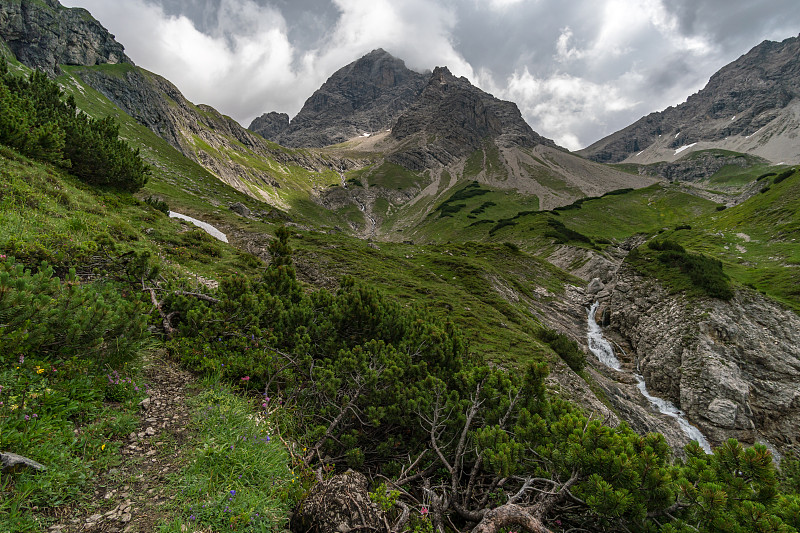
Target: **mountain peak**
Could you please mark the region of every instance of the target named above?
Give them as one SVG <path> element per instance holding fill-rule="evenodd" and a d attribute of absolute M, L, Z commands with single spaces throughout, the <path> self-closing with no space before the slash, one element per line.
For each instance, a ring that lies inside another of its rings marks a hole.
<path fill-rule="evenodd" d="M 32 68 L 37 68 L 53 76 L 60 74 L 59 64 L 90 66 L 100 64 L 133 63 L 124 52 L 124 47 L 95 19 L 83 8 L 65 8 L 56 0 L 21 0 L 16 2 L 0 2 L 0 39 L 4 40 L 20 62 Z"/>
<path fill-rule="evenodd" d="M 439 165 L 446 165 L 479 149 L 489 138 L 499 146 L 519 146 L 529 148 L 539 144 L 556 147 L 554 142 L 539 135 L 525 122 L 516 104 L 498 99 L 471 84 L 466 77 L 456 78 L 447 67 L 435 67 L 423 92 L 410 108 L 400 116 L 392 132 L 392 138 L 403 142 L 404 150 L 392 155 L 392 160 L 409 168 L 421 169 Z M 405 142 L 412 138 L 418 138 L 420 142 L 412 143 Z"/>
<path fill-rule="evenodd" d="M 404 62 L 382 49 L 378 48 L 336 71 L 305 103 L 303 107 L 286 128 L 278 132 L 272 132 L 270 139 L 286 146 L 320 147 L 342 142 L 362 134 L 390 129 L 399 115 L 404 112 L 426 85 L 429 76 L 408 69 Z M 251 124 L 250 129 L 256 131 L 256 126 Z"/>
<path fill-rule="evenodd" d="M 717 148 L 747 153 L 763 157 L 774 162 L 800 162 L 795 139 L 800 121 L 800 35 L 780 42 L 764 41 L 734 61 L 713 74 L 704 88 L 691 96 L 682 104 L 651 114 L 582 150 L 581 154 L 595 161 L 613 163 L 625 160 L 632 163 L 651 163 L 659 161 L 672 161 L 694 150 Z"/>

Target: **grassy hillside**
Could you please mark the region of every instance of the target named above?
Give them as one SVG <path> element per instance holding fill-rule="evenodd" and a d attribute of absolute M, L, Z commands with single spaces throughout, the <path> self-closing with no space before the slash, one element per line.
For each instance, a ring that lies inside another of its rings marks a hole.
<path fill-rule="evenodd" d="M 738 206 L 707 214 L 690 221 L 691 228 L 666 232 L 663 236 L 676 241 L 687 248 L 721 260 L 726 273 L 739 284 L 750 286 L 796 310 L 800 310 L 800 244 L 798 240 L 800 232 L 800 171 L 780 167 L 772 170 L 776 173 L 761 180 L 762 191 Z"/>

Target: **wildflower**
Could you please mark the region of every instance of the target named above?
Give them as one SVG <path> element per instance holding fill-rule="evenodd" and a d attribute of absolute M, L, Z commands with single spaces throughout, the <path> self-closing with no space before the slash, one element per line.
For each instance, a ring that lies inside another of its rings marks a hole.
<path fill-rule="evenodd" d="M 194 521 L 196 519 L 194 515 L 190 515 L 189 519 L 192 521 Z"/>
<path fill-rule="evenodd" d="M 262 403 L 262 407 L 265 408 L 267 407 L 267 403 Z"/>
<path fill-rule="evenodd" d="M 249 376 L 245 376 L 240 379 L 243 381 L 249 381 L 250 379 L 250 377 Z"/>
<path fill-rule="evenodd" d="M 267 402 L 267 404 L 270 400 L 270 397 L 266 396 L 265 398 L 265 402 Z"/>
<path fill-rule="evenodd" d="M 37 374 L 41 374 L 45 372 L 45 370 L 37 365 L 35 368 Z"/>
<path fill-rule="evenodd" d="M 29 415 L 25 415 L 24 417 L 25 421 L 27 421 L 31 418 L 30 417 Z"/>
<path fill-rule="evenodd" d="M 231 490 L 230 493 L 233 496 L 235 496 L 236 492 L 235 490 Z"/>
<path fill-rule="evenodd" d="M 420 511 L 420 514 L 423 516 L 427 516 L 429 512 L 429 509 L 426 507 L 428 506 L 423 506 Z"/>
<path fill-rule="evenodd" d="M 105 451 L 104 450 L 106 446 L 105 442 L 101 447 L 101 451 Z"/>
<path fill-rule="evenodd" d="M 2 260 L 6 259 L 7 256 L 4 254 L 0 254 L 0 260 Z"/>
<path fill-rule="evenodd" d="M 34 414 L 36 413 L 32 414 L 32 418 L 38 418 L 38 414 Z"/>
<path fill-rule="evenodd" d="M 23 364 L 25 359 L 24 355 L 20 355 L 19 358 L 19 363 L 22 364 Z"/>

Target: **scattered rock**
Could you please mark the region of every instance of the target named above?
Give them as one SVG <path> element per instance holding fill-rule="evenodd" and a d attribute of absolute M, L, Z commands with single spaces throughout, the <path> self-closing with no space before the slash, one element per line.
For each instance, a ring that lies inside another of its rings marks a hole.
<path fill-rule="evenodd" d="M 18 472 L 24 469 L 31 469 L 35 471 L 47 470 L 45 466 L 35 461 L 13 453 L 8 452 L 4 452 L 0 454 L 0 461 L 2 464 L 2 472 L 7 473 L 14 472 Z"/>
<path fill-rule="evenodd" d="M 602 281 L 598 278 L 593 278 L 587 287 L 586 291 L 587 295 L 593 295 L 603 290 L 605 286 Z"/>
<path fill-rule="evenodd" d="M 252 213 L 250 209 L 240 202 L 237 202 L 229 206 L 229 209 L 239 215 L 245 217 L 250 217 Z"/>

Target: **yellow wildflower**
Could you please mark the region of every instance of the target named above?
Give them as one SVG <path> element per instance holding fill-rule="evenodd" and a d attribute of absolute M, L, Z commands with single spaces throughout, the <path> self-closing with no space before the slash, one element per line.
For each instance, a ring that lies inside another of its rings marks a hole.
<path fill-rule="evenodd" d="M 103 444 L 101 447 L 101 451 L 105 451 L 104 450 L 106 446 L 106 444 Z"/>

